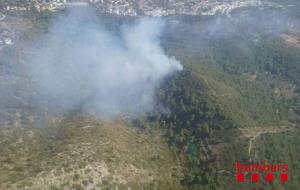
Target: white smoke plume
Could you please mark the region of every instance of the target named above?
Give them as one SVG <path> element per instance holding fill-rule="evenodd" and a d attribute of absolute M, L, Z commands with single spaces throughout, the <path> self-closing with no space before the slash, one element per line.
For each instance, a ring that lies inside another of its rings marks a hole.
<path fill-rule="evenodd" d="M 159 19 L 147 18 L 142 18 L 134 25 L 124 26 L 120 36 L 115 35 L 94 22 L 97 18 L 89 8 L 82 11 L 70 11 L 67 15 L 56 20 L 50 28 L 48 33 L 43 37 L 39 46 L 35 52 L 28 60 L 28 73 L 32 81 L 32 85 L 36 93 L 35 99 L 40 105 L 43 104 L 51 111 L 69 111 L 75 109 L 79 109 L 90 114 L 94 114 L 101 118 L 113 118 L 124 115 L 129 116 L 135 116 L 152 110 L 154 101 L 154 91 L 165 76 L 174 72 L 183 69 L 181 65 L 175 58 L 171 58 L 166 55 L 160 45 L 159 38 L 164 25 L 163 21 Z"/>

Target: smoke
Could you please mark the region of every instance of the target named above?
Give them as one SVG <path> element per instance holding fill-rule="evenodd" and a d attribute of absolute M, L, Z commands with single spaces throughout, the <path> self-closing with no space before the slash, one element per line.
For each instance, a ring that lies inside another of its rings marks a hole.
<path fill-rule="evenodd" d="M 70 111 L 79 109 L 84 112 L 89 114 L 93 114 L 103 119 L 114 118 L 120 116 L 136 116 L 151 111 L 154 103 L 154 92 L 164 77 L 174 72 L 182 69 L 181 64 L 174 58 L 166 56 L 162 47 L 161 49 L 159 38 L 164 26 L 164 22 L 160 19 L 148 18 L 142 18 L 133 25 L 124 26 L 120 35 L 115 35 L 114 33 L 107 30 L 97 22 L 98 19 L 90 8 L 76 10 L 70 10 L 68 14 L 58 18 L 50 28 L 47 34 L 43 36 L 38 46 L 35 47 L 33 53 L 28 59 L 26 68 L 31 80 L 31 84 L 35 92 L 34 101 L 40 106 L 45 106 L 49 111 L 54 113 Z"/>
<path fill-rule="evenodd" d="M 209 38 L 220 39 L 226 39 L 235 38 L 241 36 L 246 36 L 251 39 L 248 40 L 260 40 L 262 37 L 267 35 L 277 37 L 283 32 L 286 32 L 289 28 L 289 24 L 294 18 L 282 10 L 253 10 L 243 11 L 236 13 L 230 17 L 225 17 L 219 16 L 214 19 L 207 24 L 205 32 L 207 33 Z"/>
<path fill-rule="evenodd" d="M 178 33 L 179 37 L 184 33 L 189 44 L 199 43 L 199 41 L 211 40 L 218 41 L 226 40 L 230 40 L 238 38 L 245 38 L 250 41 L 250 40 L 255 41 L 260 40 L 266 36 L 278 37 L 284 32 L 293 32 L 297 31 L 295 25 L 299 25 L 299 19 L 290 14 L 284 9 L 270 9 L 272 10 L 264 9 L 260 10 L 260 9 L 249 9 L 245 10 L 241 10 L 236 12 L 229 17 L 224 15 L 218 15 L 211 17 L 205 17 L 194 19 L 178 18 L 178 22 L 172 22 L 175 20 L 171 20 L 169 30 L 170 33 Z"/>
<path fill-rule="evenodd" d="M 254 64 L 255 60 L 255 55 L 257 52 L 257 48 L 265 43 L 271 42 L 271 40 L 278 41 L 282 40 L 282 34 L 287 34 L 295 36 L 299 36 L 299 30 L 300 26 L 299 21 L 299 17 L 295 17 L 288 8 L 282 9 L 272 8 L 268 9 L 254 8 L 248 9 L 237 10 L 230 15 L 230 17 L 222 15 L 218 15 L 207 17 L 182 17 L 170 18 L 168 23 L 169 25 L 165 39 L 169 39 L 164 41 L 163 40 L 163 45 L 169 47 L 171 53 L 176 55 L 177 58 L 184 61 L 188 58 L 188 62 L 201 63 L 205 62 L 209 64 L 215 63 L 223 65 L 225 62 L 233 64 L 243 62 L 243 59 L 251 60 Z"/>

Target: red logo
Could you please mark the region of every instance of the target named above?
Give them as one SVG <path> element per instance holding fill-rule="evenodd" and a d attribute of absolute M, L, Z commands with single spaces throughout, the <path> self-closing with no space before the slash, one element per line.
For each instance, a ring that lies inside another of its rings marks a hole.
<path fill-rule="evenodd" d="M 265 180 L 267 183 L 271 183 L 274 182 L 274 174 L 266 174 Z"/>
<path fill-rule="evenodd" d="M 254 183 L 258 183 L 262 180 L 263 180 L 267 183 L 272 183 L 276 180 L 279 180 L 283 183 L 287 183 L 288 181 L 288 169 L 289 169 L 287 164 L 267 164 L 263 162 L 259 164 L 242 164 L 238 162 L 237 161 L 235 165 L 236 167 L 236 182 L 239 183 L 244 183 L 246 175 L 251 174 L 251 182 Z M 280 178 L 276 179 L 275 174 L 279 174 Z"/>
<path fill-rule="evenodd" d="M 256 174 L 252 174 L 252 183 L 258 183 L 260 180 L 260 175 L 255 173 Z"/>
<path fill-rule="evenodd" d="M 245 174 L 237 174 L 236 177 L 236 181 L 239 183 L 244 183 L 245 176 L 243 175 Z"/>
<path fill-rule="evenodd" d="M 288 174 L 281 174 L 280 177 L 280 181 L 284 183 L 288 182 Z"/>

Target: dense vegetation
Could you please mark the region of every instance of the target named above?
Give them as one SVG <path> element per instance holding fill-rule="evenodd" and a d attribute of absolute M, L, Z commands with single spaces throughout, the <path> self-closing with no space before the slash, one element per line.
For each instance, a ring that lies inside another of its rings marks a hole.
<path fill-rule="evenodd" d="M 234 178 L 234 170 L 230 170 L 232 175 L 224 175 L 219 172 L 225 167 L 221 165 L 227 162 L 231 165 L 237 160 L 249 164 L 248 145 L 248 139 L 240 133 L 239 128 L 262 128 L 273 128 L 290 125 L 287 120 L 299 125 L 299 110 L 300 101 L 299 97 L 300 49 L 286 46 L 279 35 L 268 35 L 264 33 L 260 33 L 255 36 L 247 30 L 247 26 L 238 26 L 234 33 L 228 32 L 226 27 L 218 34 L 211 36 L 205 32 L 201 33 L 201 25 L 207 21 L 200 18 L 192 19 L 182 18 L 183 22 L 181 28 L 166 34 L 163 43 L 169 53 L 176 56 L 184 65 L 187 71 L 167 79 L 158 94 L 158 99 L 166 109 L 164 115 L 158 119 L 161 127 L 165 131 L 170 143 L 181 154 L 185 155 L 187 167 L 183 183 L 191 189 L 245 189 L 262 187 L 267 190 L 275 187 L 279 189 L 294 189 L 298 187 L 299 173 L 295 170 L 291 171 L 293 183 L 285 184 L 276 183 L 271 185 L 263 183 L 256 185 L 237 185 Z M 254 142 L 255 158 L 252 162 L 257 163 L 263 161 L 273 163 L 287 163 L 291 167 L 299 168 L 299 150 L 293 145 L 297 144 L 299 129 L 295 131 L 275 134 L 263 134 Z M 286 149 L 290 149 L 287 154 L 281 155 Z"/>
<path fill-rule="evenodd" d="M 245 123 L 244 125 L 240 123 L 244 119 L 229 114 L 227 109 L 232 107 L 226 107 L 228 103 L 212 93 L 212 88 L 198 75 L 204 74 L 195 69 L 193 71 L 187 70 L 169 77 L 164 82 L 157 94 L 158 107 L 163 107 L 162 114 L 152 116 L 147 120 L 151 123 L 159 123 L 159 126 L 169 140 L 170 145 L 181 155 L 183 155 L 186 164 L 185 177 L 182 182 L 188 189 L 227 189 L 227 187 L 243 189 L 249 189 L 248 185 L 239 185 L 235 183 L 234 172 L 234 164 L 236 160 L 245 163 L 249 163 L 249 156 L 247 152 L 249 147 L 248 139 L 239 131 L 239 128 L 247 127 L 247 129 L 255 127 Z M 294 142 L 298 137 L 291 132 L 280 134 L 269 134 L 266 136 L 272 138 L 272 142 L 261 140 L 266 138 L 263 134 L 255 144 L 256 155 L 260 155 L 253 160 L 254 163 L 263 161 L 277 163 L 286 163 L 299 167 L 297 163 L 297 148 L 293 147 L 287 157 L 281 159 L 277 159 L 276 154 L 280 154 L 285 148 L 278 148 L 286 145 L 290 142 Z M 259 105 L 255 102 L 260 102 L 262 107 L 270 105 L 272 110 L 272 105 L 278 105 L 277 99 L 270 99 L 266 101 L 260 99 L 270 97 L 265 94 L 257 95 L 258 92 L 249 90 L 249 97 L 254 96 L 258 99 L 239 98 L 234 100 L 246 106 L 253 107 L 249 104 Z M 259 113 L 268 118 L 261 121 L 254 117 L 252 118 L 258 125 L 256 128 L 264 127 L 275 128 L 288 117 L 279 118 L 277 114 L 268 113 L 269 110 L 261 109 Z M 264 186 L 268 189 L 274 187 L 261 183 L 260 186 Z M 298 178 L 298 173 L 293 171 L 294 179 Z M 288 187 L 296 187 L 297 183 L 291 183 Z M 233 113 L 238 114 L 237 109 L 233 106 Z M 252 111 L 246 109 L 245 114 L 252 117 L 248 111 Z M 207 80 L 209 70 L 205 69 Z M 274 137 L 279 137 L 281 141 L 276 141 Z M 237 87 L 241 83 L 236 83 L 233 87 Z M 224 169 L 230 171 L 224 175 Z M 261 125 L 266 123 L 266 119 L 270 125 Z M 227 84 L 232 84 L 235 80 L 233 80 Z M 280 188 L 287 188 L 281 184 Z M 232 167 L 225 167 L 227 164 Z"/>
<path fill-rule="evenodd" d="M 157 99 L 162 105 L 166 113 L 159 118 L 160 127 L 165 131 L 166 135 L 169 139 L 170 144 L 179 152 L 187 155 L 187 173 L 186 177 L 183 181 L 184 184 L 190 186 L 197 184 L 207 185 L 208 189 L 213 189 L 217 187 L 216 180 L 211 180 L 217 178 L 215 169 L 211 164 L 213 160 L 217 159 L 217 155 L 212 152 L 212 145 L 228 141 L 227 136 L 220 136 L 220 134 L 227 130 L 229 131 L 236 126 L 231 120 L 226 118 L 226 117 L 212 95 L 211 97 L 206 86 L 192 71 L 184 71 L 166 79 L 157 95 Z"/>

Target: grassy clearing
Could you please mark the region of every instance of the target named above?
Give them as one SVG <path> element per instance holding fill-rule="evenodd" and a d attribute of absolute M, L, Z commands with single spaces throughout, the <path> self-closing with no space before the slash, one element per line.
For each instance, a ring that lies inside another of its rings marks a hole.
<path fill-rule="evenodd" d="M 47 127 L 43 126 L 33 127 L 8 127 L 0 129 L 1 148 L 0 149 L 0 185 L 1 189 L 85 189 L 114 188 L 125 189 L 129 188 L 134 189 L 180 189 L 181 169 L 181 164 L 174 154 L 163 140 L 158 133 L 151 135 L 128 126 L 125 122 L 119 121 L 108 123 L 101 123 L 91 118 L 79 116 L 64 119 L 57 123 L 53 123 Z"/>

